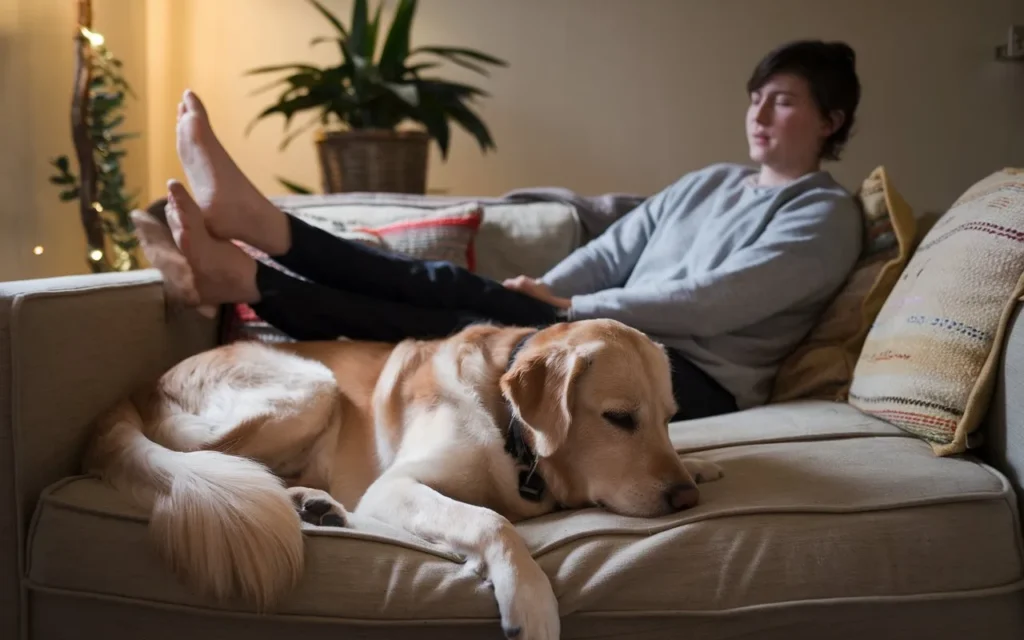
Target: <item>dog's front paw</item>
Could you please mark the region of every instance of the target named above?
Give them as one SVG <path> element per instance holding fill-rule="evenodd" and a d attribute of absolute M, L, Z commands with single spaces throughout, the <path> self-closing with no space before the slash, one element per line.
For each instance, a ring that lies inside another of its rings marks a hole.
<path fill-rule="evenodd" d="M 502 628 L 506 638 L 521 640 L 557 640 L 560 636 L 560 620 L 558 603 L 548 578 L 536 563 L 530 557 L 529 561 L 517 567 L 492 567 L 490 573 L 501 616 Z"/>
<path fill-rule="evenodd" d="M 720 479 L 724 474 L 723 469 L 717 464 L 704 460 L 696 458 L 684 458 L 683 464 L 695 482 L 699 484 L 709 482 Z"/>
<path fill-rule="evenodd" d="M 343 527 L 347 525 L 348 515 L 343 506 L 335 500 L 327 493 L 321 490 L 302 487 L 293 487 L 288 489 L 289 494 L 301 519 L 305 522 L 316 525 L 323 526 Z"/>

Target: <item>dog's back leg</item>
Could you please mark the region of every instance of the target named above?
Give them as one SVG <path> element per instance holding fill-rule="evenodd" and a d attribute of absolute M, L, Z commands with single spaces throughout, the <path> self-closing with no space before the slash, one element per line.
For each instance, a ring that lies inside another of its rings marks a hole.
<path fill-rule="evenodd" d="M 148 436 L 173 451 L 212 450 L 253 459 L 265 465 L 290 486 L 298 484 L 321 489 L 329 488 L 330 462 L 343 413 L 342 399 L 332 372 L 321 363 L 257 344 L 234 344 L 216 363 L 179 368 L 169 373 L 162 382 L 160 391 L 166 399 L 160 415 L 154 417 Z"/>
<path fill-rule="evenodd" d="M 84 460 L 85 469 L 139 498 L 151 510 L 150 527 L 156 542 L 173 567 L 198 588 L 219 597 L 242 595 L 264 610 L 273 606 L 297 582 L 303 566 L 303 544 L 295 502 L 285 483 L 303 478 L 326 486 L 332 447 L 330 443 L 340 418 L 337 386 L 329 369 L 294 357 L 277 358 L 266 348 L 253 347 L 203 355 L 169 371 L 153 394 L 137 405 L 127 400 L 101 418 Z"/>
<path fill-rule="evenodd" d="M 83 471 L 98 476 L 150 512 L 149 533 L 170 567 L 198 590 L 219 600 L 241 596 L 261 610 L 270 609 L 294 586 L 302 572 L 304 557 L 300 525 L 289 496 L 279 479 L 257 461 L 212 451 L 174 451 L 150 439 L 145 432 L 147 425 L 134 404 L 124 400 L 98 418 L 96 435 L 90 440 L 83 458 Z"/>

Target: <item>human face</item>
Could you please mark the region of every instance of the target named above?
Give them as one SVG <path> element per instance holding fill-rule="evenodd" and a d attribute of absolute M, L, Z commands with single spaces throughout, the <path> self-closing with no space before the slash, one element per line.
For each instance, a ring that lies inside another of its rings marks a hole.
<path fill-rule="evenodd" d="M 811 93 L 808 84 L 802 77 L 791 74 L 778 74 L 771 77 L 762 87 L 751 94 L 746 121 L 750 158 L 779 176 L 794 179 L 809 172 L 817 170 L 820 164 L 820 153 L 823 143 L 836 127 L 831 120 L 823 117 Z"/>

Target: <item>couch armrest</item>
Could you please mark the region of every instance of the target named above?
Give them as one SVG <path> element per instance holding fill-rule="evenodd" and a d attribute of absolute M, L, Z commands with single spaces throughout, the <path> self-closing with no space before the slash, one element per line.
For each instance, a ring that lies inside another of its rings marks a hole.
<path fill-rule="evenodd" d="M 994 392 L 982 432 L 985 438 L 982 452 L 986 460 L 1006 475 L 1016 491 L 1020 515 L 1024 518 L 1024 395 L 1021 391 L 1024 387 L 1024 307 L 1018 304 L 1006 333 L 996 377 Z"/>
<path fill-rule="evenodd" d="M 121 274 L 103 274 L 0 283 L 0 637 L 18 638 L 23 596 L 19 585 L 24 574 L 24 555 L 28 525 L 42 489 L 63 477 L 79 473 L 79 458 L 89 425 L 99 413 L 134 387 L 159 375 L 170 365 L 191 354 L 215 344 L 216 323 L 193 312 L 167 309 L 159 271 L 144 270 Z"/>

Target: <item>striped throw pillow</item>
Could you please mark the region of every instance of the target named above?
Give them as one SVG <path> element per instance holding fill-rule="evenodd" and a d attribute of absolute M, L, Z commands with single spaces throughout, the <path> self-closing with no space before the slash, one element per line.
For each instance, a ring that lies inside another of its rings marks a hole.
<path fill-rule="evenodd" d="M 476 267 L 475 246 L 474 241 L 482 223 L 484 213 L 481 205 L 475 201 L 435 210 L 420 216 L 406 218 L 375 226 L 357 225 L 322 211 L 297 209 L 291 213 L 310 224 L 322 228 L 338 236 L 359 240 L 397 254 L 433 261 L 447 261 L 473 271 Z"/>
<path fill-rule="evenodd" d="M 849 403 L 930 442 L 938 455 L 960 454 L 968 448 L 968 436 L 977 430 L 988 407 L 1001 345 L 1010 315 L 1024 291 L 1024 171 L 1009 168 L 993 173 L 969 188 L 926 234 L 883 306 L 868 335 L 854 371 Z"/>
<path fill-rule="evenodd" d="M 400 220 L 377 226 L 352 225 L 327 215 L 310 213 L 300 210 L 290 211 L 293 215 L 336 236 L 378 248 L 390 253 L 433 261 L 447 261 L 475 271 L 475 239 L 483 218 L 483 208 L 475 202 L 431 211 L 426 215 Z M 221 341 L 252 340 L 273 343 L 294 341 L 292 337 L 266 322 L 247 304 L 235 304 L 229 311 L 221 333 Z M 296 278 L 306 280 L 302 275 L 293 272 L 263 253 L 248 245 L 236 241 L 237 245 L 256 260 Z M 302 313 L 302 309 L 296 309 L 294 313 Z"/>

